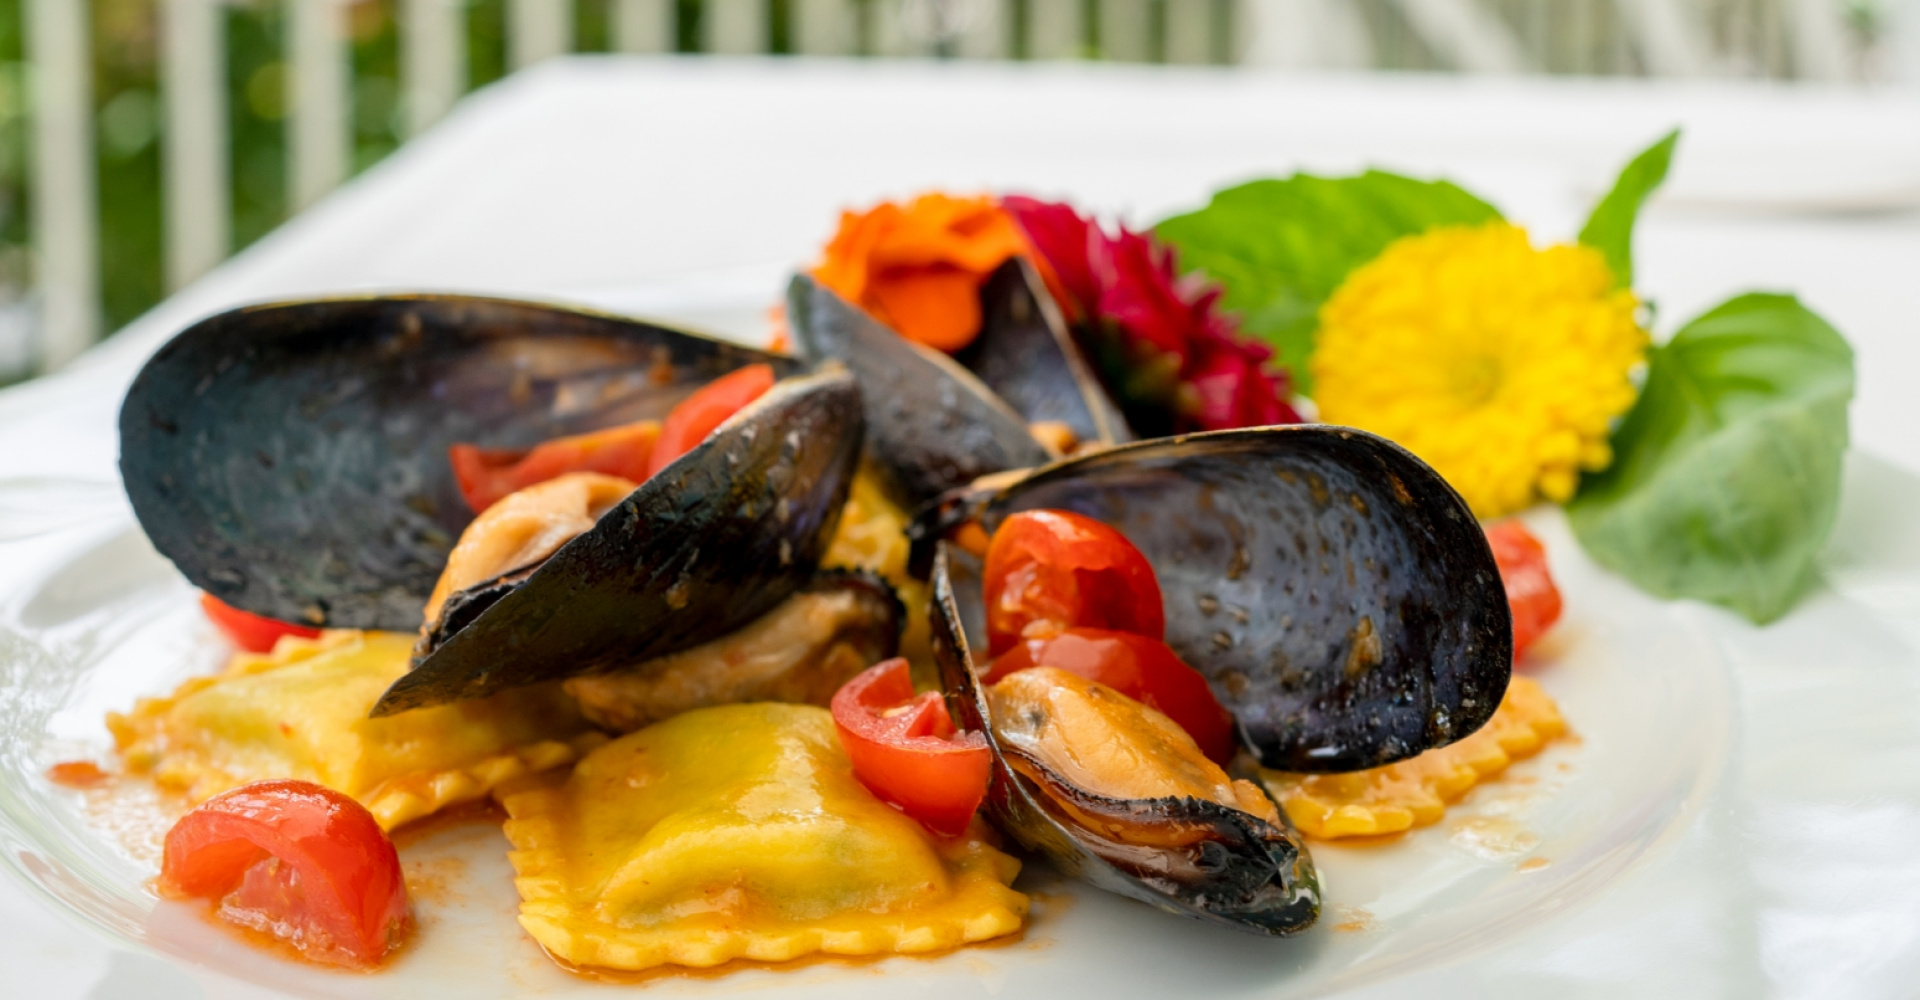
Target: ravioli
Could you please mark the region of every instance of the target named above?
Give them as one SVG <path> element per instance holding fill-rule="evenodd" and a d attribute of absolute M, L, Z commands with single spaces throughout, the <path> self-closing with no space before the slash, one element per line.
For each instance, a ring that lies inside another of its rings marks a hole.
<path fill-rule="evenodd" d="M 937 839 L 871 794 L 854 778 L 828 711 L 812 706 L 758 703 L 697 709 L 613 741 L 585 756 L 567 777 L 503 796 L 524 928 L 553 956 L 576 965 L 629 971 L 667 964 L 706 967 L 741 958 L 778 963 L 816 952 L 846 955 L 928 952 L 999 937 L 1021 929 L 1028 899 L 1009 887 L 1020 865 L 972 832 L 952 840 Z"/>
<path fill-rule="evenodd" d="M 1305 775 L 1260 769 L 1260 778 L 1295 826 L 1307 835 L 1322 839 L 1390 834 L 1439 822 L 1448 804 L 1458 800 L 1478 784 L 1495 777 L 1515 761 L 1529 757 L 1566 731 L 1566 724 L 1553 700 L 1530 678 L 1514 676 L 1496 713 L 1480 730 L 1456 742 L 1391 765 L 1345 774 Z"/>
<path fill-rule="evenodd" d="M 602 738 L 591 730 L 557 684 L 517 689 L 490 698 L 419 709 L 376 720 L 365 717 L 382 692 L 408 669 L 413 636 L 348 630 L 329 632 L 314 640 L 283 638 L 271 655 L 239 654 L 222 674 L 185 681 L 170 697 L 141 699 L 129 714 L 110 713 L 106 721 L 129 772 L 149 774 L 161 787 L 183 793 L 196 803 L 240 784 L 271 778 L 298 778 L 323 784 L 360 800 L 388 830 L 456 803 L 480 799 L 508 778 L 569 763 Z"/>

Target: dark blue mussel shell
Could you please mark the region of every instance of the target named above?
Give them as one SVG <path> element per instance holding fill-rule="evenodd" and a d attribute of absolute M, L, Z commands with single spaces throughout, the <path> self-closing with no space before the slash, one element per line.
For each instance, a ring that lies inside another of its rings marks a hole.
<path fill-rule="evenodd" d="M 806 583 L 834 527 L 857 461 L 861 434 L 860 391 L 845 371 L 800 376 L 800 362 L 691 333 L 594 313 L 485 298 L 415 295 L 293 303 L 236 310 L 191 326 L 159 351 L 136 378 L 121 411 L 121 470 L 136 513 L 154 544 L 196 585 L 244 611 L 314 625 L 413 631 L 454 541 L 471 519 L 446 459 L 447 447 L 460 441 L 507 448 L 659 416 L 704 383 L 747 364 L 769 363 L 784 380 L 516 584 L 460 603 L 467 615 L 380 703 L 380 714 L 661 655 L 719 637 L 758 615 Z"/>

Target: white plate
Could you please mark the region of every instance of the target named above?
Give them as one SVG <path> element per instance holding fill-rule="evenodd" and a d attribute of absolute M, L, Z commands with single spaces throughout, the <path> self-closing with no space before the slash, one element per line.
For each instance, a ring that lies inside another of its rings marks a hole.
<path fill-rule="evenodd" d="M 1683 826 L 1713 785 L 1727 753 L 1731 721 L 1728 678 L 1711 644 L 1682 615 L 1597 571 L 1579 554 L 1556 514 L 1534 519 L 1550 547 L 1570 612 L 1529 666 L 1562 705 L 1577 734 L 1471 795 L 1439 825 L 1365 848 L 1315 844 L 1327 901 L 1321 926 L 1293 940 L 1267 940 L 1187 921 L 1061 879 L 1034 862 L 1018 884 L 1036 895 L 1035 918 L 1021 941 L 928 959 L 802 963 L 796 968 L 653 979 L 651 989 L 699 993 L 777 990 L 787 994 L 897 996 L 904 985 L 938 988 L 945 995 L 1053 996 L 1093 988 L 1113 997 L 1178 995 L 1202 977 L 1211 990 L 1281 996 L 1315 994 L 1413 972 L 1488 948 L 1599 893 Z M 122 943 L 144 946 L 216 975 L 292 996 L 341 998 L 449 993 L 474 1000 L 525 994 L 565 997 L 604 989 L 558 970 L 518 928 L 505 839 L 488 824 L 454 825 L 403 840 L 403 858 L 417 881 L 437 887 L 419 894 L 420 939 L 390 970 L 373 977 L 334 974 L 280 960 L 237 941 L 185 905 L 159 901 L 144 884 L 156 871 L 156 824 L 125 819 L 152 814 L 140 804 L 57 787 L 43 777 L 49 764 L 78 756 L 111 759 L 103 714 L 218 667 L 227 649 L 199 614 L 192 589 L 146 542 L 111 483 L 13 481 L 0 491 L 9 568 L 0 597 L 0 835 L 10 842 L 4 863 L 47 895 Z M 579 298 L 695 322 L 746 338 L 756 331 L 765 276 L 742 272 L 684 302 L 609 292 Z"/>

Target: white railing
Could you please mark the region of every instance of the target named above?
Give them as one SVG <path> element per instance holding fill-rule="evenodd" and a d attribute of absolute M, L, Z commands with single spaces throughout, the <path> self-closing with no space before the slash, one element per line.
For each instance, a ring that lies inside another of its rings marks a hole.
<path fill-rule="evenodd" d="M 790 48 L 798 54 L 1246 63 L 1298 68 L 1432 69 L 1484 73 L 1560 72 L 1671 76 L 1756 75 L 1837 80 L 1861 77 L 1866 40 L 1845 21 L 1846 4 L 1905 4 L 1907 50 L 1920 48 L 1920 0 L 788 0 Z M 221 262 L 231 250 L 233 228 L 224 9 L 244 2 L 282 5 L 289 100 L 286 125 L 289 203 L 295 212 L 320 198 L 350 174 L 352 81 L 346 21 L 353 0 L 155 0 L 160 16 L 159 65 L 165 103 L 163 221 L 166 286 L 177 289 Z M 99 223 L 95 187 L 88 4 L 80 0 L 22 0 L 33 83 L 32 230 L 38 305 L 36 354 L 42 371 L 59 366 L 86 348 L 100 333 Z M 414 134 L 441 118 L 468 86 L 467 0 L 397 0 L 405 126 Z M 507 0 L 507 63 L 516 69 L 573 49 L 574 0 Z M 769 0 L 702 0 L 700 48 L 710 53 L 757 54 L 770 46 Z M 609 5 L 613 48 L 636 53 L 670 51 L 676 38 L 676 0 L 598 0 Z M 0 338 L 21 336 L 0 302 Z"/>

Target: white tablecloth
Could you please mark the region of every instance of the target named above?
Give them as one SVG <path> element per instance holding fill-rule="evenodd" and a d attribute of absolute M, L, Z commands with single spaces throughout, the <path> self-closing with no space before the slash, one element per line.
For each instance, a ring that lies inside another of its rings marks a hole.
<path fill-rule="evenodd" d="M 1846 333 L 1859 354 L 1860 389 L 1852 414 L 1856 446 L 1920 473 L 1920 100 L 1911 94 L 1738 85 L 1398 77 L 1315 78 L 1154 69 L 583 59 L 553 63 L 477 95 L 446 123 L 120 334 L 64 375 L 0 394 L 0 478 L 47 475 L 112 480 L 118 393 L 146 353 L 191 320 L 241 302 L 362 289 L 459 290 L 667 309 L 678 295 L 748 303 L 716 323 L 749 323 L 761 289 L 771 303 L 784 268 L 809 258 L 833 228 L 836 209 L 933 187 L 1056 194 L 1144 225 L 1227 182 L 1301 169 L 1339 173 L 1368 165 L 1452 178 L 1489 198 L 1542 239 L 1568 239 L 1625 158 L 1675 124 L 1687 128 L 1669 187 L 1641 221 L 1637 285 L 1657 302 L 1661 332 L 1738 290 L 1792 289 Z M 1476 995 L 1497 985 L 1576 995 L 1910 995 L 1920 958 L 1920 852 L 1878 856 L 1876 845 L 1910 843 L 1920 812 L 1920 767 L 1835 780 L 1832 799 L 1866 803 L 1852 810 L 1768 812 L 1791 798 L 1780 781 L 1738 771 L 1767 764 L 1767 740 L 1793 736 L 1792 686 L 1814 682 L 1782 664 L 1811 662 L 1790 620 L 1729 652 L 1746 691 L 1743 756 L 1722 807 L 1589 909 L 1419 983 L 1389 983 L 1367 995 Z M 50 998 L 200 997 L 200 986 L 156 958 L 112 950 L 11 883 L 0 882 L 0 959 L 10 995 Z M 1772 909 L 1766 878 L 1748 873 L 1744 900 L 1707 884 L 1718 842 L 1770 836 L 1757 854 L 1816 884 L 1809 908 Z M 1909 697 L 1920 674 L 1920 631 L 1908 627 L 1898 689 Z M 1844 735 L 1823 734 L 1832 763 L 1848 766 Z M 1919 506 L 1880 515 L 1882 525 L 1911 523 Z M 1895 470 L 1869 462 L 1863 475 L 1898 482 Z M 1879 544 L 1842 528 L 1836 546 Z M 1852 836 L 1862 853 L 1820 852 Z"/>

